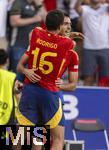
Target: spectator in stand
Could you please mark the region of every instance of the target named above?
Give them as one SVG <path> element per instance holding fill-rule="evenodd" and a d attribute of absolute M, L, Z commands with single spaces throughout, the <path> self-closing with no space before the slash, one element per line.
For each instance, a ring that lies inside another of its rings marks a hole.
<path fill-rule="evenodd" d="M 98 85 L 103 86 L 109 86 L 109 14 L 108 9 L 109 11 L 109 5 L 105 3 L 101 3 L 101 0 L 90 0 L 90 5 L 81 5 L 83 1 L 84 0 L 77 0 L 77 2 L 75 6 L 75 8 L 82 18 L 82 22 L 83 32 L 85 36 L 84 42 L 83 45 L 83 69 L 84 85 L 88 85 L 89 86 L 93 85 L 94 78 L 94 74 L 98 66 L 99 69 L 98 71 L 99 77 L 99 81 Z"/>
<path fill-rule="evenodd" d="M 28 36 L 30 32 L 34 27 L 39 26 L 40 26 L 40 24 L 45 17 L 46 15 L 46 11 L 43 4 L 43 0 L 15 0 L 10 11 L 10 23 L 12 27 L 17 27 L 17 33 L 16 37 L 15 42 L 12 46 L 11 45 L 9 49 L 10 61 L 10 70 L 16 72 L 16 66 L 20 58 L 27 48 L 29 44 L 29 40 Z"/>
<path fill-rule="evenodd" d="M 69 15 L 69 14 L 70 6 L 69 8 L 70 4 L 70 1 L 68 0 L 57 0 L 57 8 L 60 9 L 61 9 Z"/>
<path fill-rule="evenodd" d="M 0 48 L 6 50 L 7 50 L 8 41 L 7 40 L 6 35 L 6 31 L 7 19 L 7 15 L 9 8 L 10 8 L 13 1 L 14 0 L 0 0 Z"/>

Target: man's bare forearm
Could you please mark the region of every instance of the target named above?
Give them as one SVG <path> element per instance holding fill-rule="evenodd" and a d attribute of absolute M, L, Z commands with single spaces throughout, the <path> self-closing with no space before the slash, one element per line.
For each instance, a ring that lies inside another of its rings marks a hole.
<path fill-rule="evenodd" d="M 74 83 L 64 83 L 64 84 L 60 86 L 60 90 L 70 91 L 74 91 L 76 88 L 76 84 Z"/>
<path fill-rule="evenodd" d="M 19 62 L 18 63 L 17 67 L 17 71 L 23 74 L 25 74 L 26 70 L 25 64 L 26 66 L 28 59 L 28 55 L 24 54 L 21 58 Z"/>
<path fill-rule="evenodd" d="M 55 82 L 56 85 L 60 90 L 71 91 L 76 89 L 76 82 L 67 82 L 62 79 L 57 79 Z"/>
<path fill-rule="evenodd" d="M 23 65 L 19 64 L 18 63 L 17 70 L 18 72 L 24 74 L 25 74 L 25 67 Z"/>

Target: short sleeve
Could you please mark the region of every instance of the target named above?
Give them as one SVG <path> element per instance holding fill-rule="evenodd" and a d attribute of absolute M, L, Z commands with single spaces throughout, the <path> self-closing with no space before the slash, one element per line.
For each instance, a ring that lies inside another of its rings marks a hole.
<path fill-rule="evenodd" d="M 10 15 L 14 15 L 21 14 L 21 1 L 19 0 L 15 0 L 13 3 L 9 13 Z"/>
<path fill-rule="evenodd" d="M 70 62 L 68 66 L 68 70 L 73 72 L 77 72 L 79 67 L 79 59 L 78 55 L 74 50 L 70 50 L 69 52 L 69 56 Z"/>

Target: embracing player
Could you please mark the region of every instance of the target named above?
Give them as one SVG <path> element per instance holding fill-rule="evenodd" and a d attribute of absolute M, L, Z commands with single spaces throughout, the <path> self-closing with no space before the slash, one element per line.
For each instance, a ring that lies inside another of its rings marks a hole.
<path fill-rule="evenodd" d="M 24 88 L 23 88 L 21 100 L 19 106 L 19 110 L 17 113 L 17 117 L 19 124 L 24 125 L 36 125 L 34 124 L 43 125 L 50 125 L 51 132 L 51 136 L 53 140 L 52 150 L 62 150 L 63 146 L 64 138 L 64 120 L 61 101 L 60 99 L 59 92 L 60 88 L 54 83 L 59 77 L 60 79 L 67 68 L 68 68 L 69 76 L 69 82 L 61 84 L 61 89 L 71 90 L 76 88 L 76 84 L 78 79 L 78 57 L 77 53 L 73 50 L 74 46 L 74 42 L 69 38 L 63 37 L 59 35 L 63 25 L 64 19 L 64 13 L 59 10 L 54 10 L 49 12 L 46 18 L 46 24 L 47 30 L 43 30 L 42 28 L 35 28 L 32 32 L 29 48 L 25 54 L 23 55 L 18 64 L 18 71 L 22 73 L 26 76 Z M 28 64 L 28 68 L 24 68 L 26 63 Z"/>

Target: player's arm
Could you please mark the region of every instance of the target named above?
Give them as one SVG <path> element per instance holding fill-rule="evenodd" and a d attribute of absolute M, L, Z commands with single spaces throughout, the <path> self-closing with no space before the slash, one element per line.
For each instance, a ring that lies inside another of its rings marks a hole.
<path fill-rule="evenodd" d="M 16 101 L 17 99 L 17 104 L 19 104 L 21 96 L 21 92 L 23 87 L 23 83 L 18 80 L 15 80 L 13 91 L 15 95 Z"/>
<path fill-rule="evenodd" d="M 84 0 L 77 0 L 76 4 L 75 5 L 75 10 L 80 14 L 82 14 L 82 9 L 81 5 L 83 1 Z"/>
<path fill-rule="evenodd" d="M 65 82 L 65 81 L 61 79 L 57 79 L 55 83 L 56 83 L 57 87 L 61 89 L 59 90 L 71 91 L 76 89 L 76 87 L 78 79 L 78 72 L 74 72 L 70 71 L 68 73 L 68 82 Z"/>
<path fill-rule="evenodd" d="M 41 77 L 40 79 L 40 76 L 39 76 L 35 73 L 36 69 L 29 69 L 24 66 L 27 64 L 29 57 L 27 54 L 24 54 L 19 61 L 17 67 L 17 71 L 20 73 L 24 74 L 31 82 L 35 83 L 39 81 L 40 81 Z"/>

